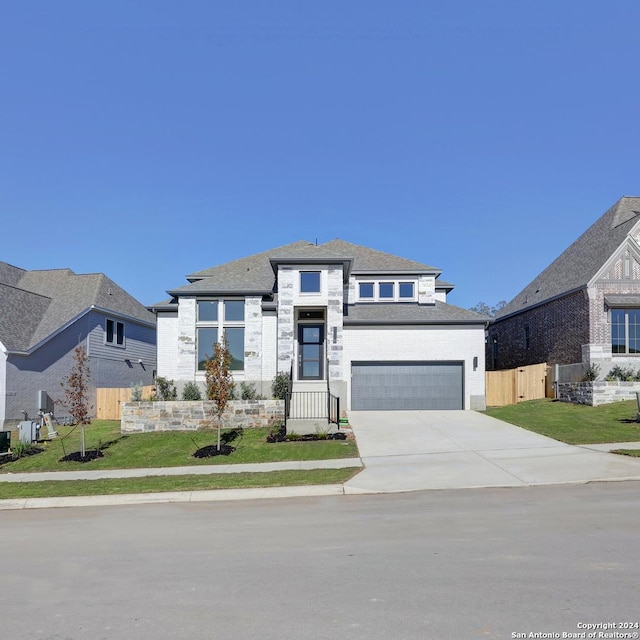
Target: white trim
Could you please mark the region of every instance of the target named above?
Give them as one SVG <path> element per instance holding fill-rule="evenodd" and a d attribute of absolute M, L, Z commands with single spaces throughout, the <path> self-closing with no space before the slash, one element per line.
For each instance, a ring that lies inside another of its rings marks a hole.
<path fill-rule="evenodd" d="M 356 297 L 356 302 L 365 303 L 418 302 L 418 286 L 419 282 L 417 279 L 379 276 L 374 278 L 358 279 L 355 280 L 356 289 L 355 293 Z M 380 284 L 392 284 L 394 288 L 393 296 L 389 297 L 384 297 L 380 296 Z M 411 284 L 413 287 L 413 296 L 409 297 L 400 297 L 400 284 Z M 363 284 L 371 284 L 373 287 L 373 297 L 364 297 L 360 295 L 360 286 Z"/>

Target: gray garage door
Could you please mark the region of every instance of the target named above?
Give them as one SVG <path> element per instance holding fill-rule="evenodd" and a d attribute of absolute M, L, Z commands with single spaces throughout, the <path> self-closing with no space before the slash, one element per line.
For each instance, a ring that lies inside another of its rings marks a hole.
<path fill-rule="evenodd" d="M 351 409 L 359 410 L 454 410 L 463 408 L 463 362 L 352 362 L 352 373 Z"/>

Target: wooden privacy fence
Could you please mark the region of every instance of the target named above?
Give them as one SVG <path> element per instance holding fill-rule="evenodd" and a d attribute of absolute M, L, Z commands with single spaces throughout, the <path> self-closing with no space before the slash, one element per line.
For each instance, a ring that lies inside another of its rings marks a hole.
<path fill-rule="evenodd" d="M 486 406 L 501 406 L 513 404 L 523 401 L 544 398 L 546 397 L 546 383 L 548 367 L 546 363 L 542 363 L 508 370 L 486 372 Z"/>
<path fill-rule="evenodd" d="M 121 402 L 130 402 L 132 389 L 128 387 L 126 388 L 97 388 L 97 396 L 96 401 L 97 405 L 96 416 L 97 419 L 113 420 L 121 420 Z M 142 397 L 146 399 L 150 397 L 155 387 L 151 386 L 142 386 Z"/>

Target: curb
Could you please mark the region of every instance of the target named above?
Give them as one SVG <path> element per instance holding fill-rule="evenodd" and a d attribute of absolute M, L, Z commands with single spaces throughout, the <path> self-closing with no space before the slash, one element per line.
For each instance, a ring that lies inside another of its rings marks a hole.
<path fill-rule="evenodd" d="M 135 505 L 140 504 L 211 502 L 264 499 L 345 495 L 344 485 L 309 485 L 302 486 L 241 489 L 229 489 L 194 491 L 130 494 L 64 497 L 50 498 L 33 498 L 0 500 L 0 511 L 13 510 L 99 506 Z"/>

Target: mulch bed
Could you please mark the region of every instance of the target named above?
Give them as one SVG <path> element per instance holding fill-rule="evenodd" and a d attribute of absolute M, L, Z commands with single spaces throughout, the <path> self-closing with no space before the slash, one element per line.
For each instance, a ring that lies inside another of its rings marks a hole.
<path fill-rule="evenodd" d="M 219 450 L 217 445 L 209 445 L 201 448 L 196 451 L 193 455 L 193 457 L 198 458 L 203 458 L 212 457 L 220 455 L 228 456 L 237 449 L 236 448 L 226 444 L 222 444 Z"/>
<path fill-rule="evenodd" d="M 342 432 L 331 433 L 321 437 L 316 434 L 305 434 L 292 436 L 291 434 L 288 435 L 282 431 L 270 433 L 266 438 L 266 443 L 289 442 L 302 442 L 326 440 L 347 440 L 347 434 Z"/>
<path fill-rule="evenodd" d="M 71 453 L 59 459 L 60 462 L 74 462 L 87 463 L 105 456 L 100 450 L 86 450 L 83 457 L 80 451 Z"/>

